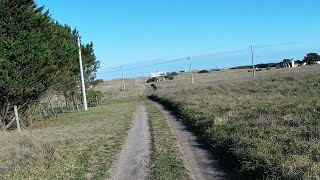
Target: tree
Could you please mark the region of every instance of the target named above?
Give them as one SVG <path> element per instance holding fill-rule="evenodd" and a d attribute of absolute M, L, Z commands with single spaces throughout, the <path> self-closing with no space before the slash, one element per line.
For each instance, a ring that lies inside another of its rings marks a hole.
<path fill-rule="evenodd" d="M 95 74 L 97 70 L 100 66 L 99 60 L 98 62 L 94 53 L 93 43 L 92 42 L 83 46 L 82 47 L 83 62 L 84 66 L 83 65 L 84 71 L 84 77 L 87 84 L 88 85 L 95 79 L 96 75 L 97 74 Z"/>
<path fill-rule="evenodd" d="M 76 103 L 76 96 L 80 96 L 79 89 L 81 85 L 80 68 L 79 70 L 78 56 L 76 56 L 75 58 L 74 56 L 75 63 L 73 63 L 71 67 L 71 71 L 67 72 L 68 73 L 60 82 L 60 86 L 57 86 L 56 91 L 63 93 L 64 96 L 66 101 L 66 106 L 71 106 L 77 107 L 75 103 Z M 94 53 L 93 44 L 92 42 L 90 43 L 85 45 L 81 45 L 82 58 L 83 64 L 84 77 L 87 88 L 90 85 L 94 84 L 95 74 L 95 73 L 99 67 L 99 60 L 98 62 Z M 78 35 L 77 29 L 72 32 L 74 39 L 77 39 Z"/>
<path fill-rule="evenodd" d="M 178 76 L 178 73 L 174 71 L 172 72 L 168 72 L 167 75 L 172 76 Z"/>
<path fill-rule="evenodd" d="M 293 61 L 290 59 L 284 59 L 283 61 L 284 63 Z"/>
<path fill-rule="evenodd" d="M 5 115 L 6 110 L 14 105 L 22 106 L 33 100 L 37 100 L 44 92 L 53 87 L 57 89 L 70 85 L 71 79 L 75 82 L 74 74 L 79 72 L 78 65 L 76 35 L 71 32 L 71 28 L 67 26 L 63 26 L 58 23 L 53 21 L 49 15 L 49 11 L 43 12 L 44 7 L 37 7 L 33 0 L 1 0 L 0 7 L 0 92 L 0 112 L 5 112 L 0 114 L 0 127 L 3 128 L 7 122 Z M 90 65 L 86 65 L 91 73 L 94 70 Z M 91 63 L 92 60 L 87 60 Z"/>
<path fill-rule="evenodd" d="M 320 56 L 316 53 L 310 53 L 308 54 L 304 57 L 303 62 L 309 63 L 308 64 L 316 61 L 320 61 Z"/>

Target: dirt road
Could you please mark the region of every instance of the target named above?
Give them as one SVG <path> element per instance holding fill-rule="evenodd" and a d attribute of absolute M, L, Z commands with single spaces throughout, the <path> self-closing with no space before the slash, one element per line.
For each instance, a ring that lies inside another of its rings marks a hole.
<path fill-rule="evenodd" d="M 145 106 L 139 103 L 133 126 L 126 141 L 124 148 L 120 156 L 119 160 L 113 169 L 114 169 L 111 174 L 111 180 L 141 180 L 146 179 L 148 172 L 148 168 L 150 156 L 150 135 L 148 121 Z"/>
<path fill-rule="evenodd" d="M 215 160 L 211 157 L 209 153 L 205 148 L 190 131 L 188 131 L 186 126 L 168 111 L 164 109 L 164 107 L 158 103 L 154 103 L 156 107 L 160 109 L 168 120 L 177 136 L 180 148 L 185 156 L 184 158 L 190 169 L 191 169 L 193 178 L 198 180 L 221 179 L 228 179 L 217 160 Z"/>

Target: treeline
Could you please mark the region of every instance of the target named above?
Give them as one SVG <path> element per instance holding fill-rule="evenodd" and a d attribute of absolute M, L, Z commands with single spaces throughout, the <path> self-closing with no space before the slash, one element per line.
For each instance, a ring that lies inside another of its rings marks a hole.
<path fill-rule="evenodd" d="M 276 67 L 277 63 L 262 63 L 261 64 L 257 64 L 256 63 L 255 68 L 265 68 Z M 244 66 L 240 66 L 229 68 L 232 69 L 248 69 L 252 68 L 252 65 L 246 65 Z"/>
<path fill-rule="evenodd" d="M 78 91 L 78 86 L 80 79 L 80 73 L 78 59 L 78 53 L 77 40 L 79 33 L 76 29 L 72 29 L 67 25 L 61 25 L 50 16 L 49 11 L 44 11 L 44 7 L 38 7 L 33 0 L 1 0 L 0 7 L 0 103 L 0 128 L 4 129 L 9 120 L 8 113 L 9 109 L 12 109 L 13 105 L 17 105 L 21 111 L 26 111 L 25 106 L 38 99 L 49 90 L 62 93 L 67 98 L 72 100 L 75 95 Z M 81 47 L 82 51 L 84 71 L 86 82 L 90 83 L 95 77 L 95 72 L 99 67 L 99 63 L 94 55 L 93 44 L 89 43 Z"/>
<path fill-rule="evenodd" d="M 311 64 L 315 62 L 320 61 L 320 55 L 319 55 L 316 53 L 309 53 L 305 56 L 304 56 L 303 60 L 296 60 L 295 62 L 303 63 L 304 62 L 308 64 Z M 289 59 L 285 58 L 284 60 L 278 63 L 266 63 L 256 64 L 255 67 L 258 68 L 265 68 L 276 67 L 277 65 L 278 64 L 284 62 L 290 62 L 294 59 Z M 252 68 L 252 65 L 246 65 L 244 66 L 240 66 L 229 68 L 232 69 L 248 69 Z"/>

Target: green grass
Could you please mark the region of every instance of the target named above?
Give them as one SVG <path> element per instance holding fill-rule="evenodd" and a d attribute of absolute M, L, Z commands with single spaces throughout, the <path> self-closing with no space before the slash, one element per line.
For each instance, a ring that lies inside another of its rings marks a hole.
<path fill-rule="evenodd" d="M 134 112 L 135 114 L 136 104 L 134 99 L 124 100 L 113 101 L 99 107 L 90 109 L 86 112 L 63 114 L 59 115 L 57 118 L 37 123 L 29 129 L 19 132 L 15 131 L 7 132 L 0 132 L 0 179 L 104 179 L 108 176 L 108 172 L 119 154 L 127 134 L 131 126 Z"/>
<path fill-rule="evenodd" d="M 254 82 L 250 78 L 251 74 L 243 70 L 208 73 L 205 78 L 197 80 L 195 85 L 191 85 L 188 80 L 173 83 L 163 82 L 155 83 L 160 89 L 156 92 L 158 100 L 174 109 L 194 130 L 198 136 L 204 140 L 211 146 L 213 154 L 219 154 L 222 162 L 228 167 L 249 178 L 266 179 L 320 179 L 320 66 L 309 66 L 296 68 L 257 72 L 257 78 Z"/>
<path fill-rule="evenodd" d="M 183 180 L 190 179 L 186 168 L 183 163 L 181 150 L 177 147 L 177 142 L 175 134 L 172 131 L 166 119 L 161 112 L 148 101 L 144 101 L 147 107 L 150 129 L 152 140 L 152 150 L 151 157 L 150 174 L 149 179 L 174 180 L 179 180 L 179 179 Z"/>

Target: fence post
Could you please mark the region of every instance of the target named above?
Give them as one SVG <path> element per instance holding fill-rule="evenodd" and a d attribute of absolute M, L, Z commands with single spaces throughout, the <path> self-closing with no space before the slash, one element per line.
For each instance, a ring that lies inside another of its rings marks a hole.
<path fill-rule="evenodd" d="M 17 126 L 18 131 L 21 131 L 19 119 L 18 114 L 18 109 L 16 105 L 14 107 L 14 112 Z"/>
<path fill-rule="evenodd" d="M 33 124 L 32 123 L 32 117 L 31 106 L 29 103 L 28 108 L 29 121 L 29 125 Z"/>
<path fill-rule="evenodd" d="M 78 99 L 78 98 L 75 98 L 75 102 L 77 111 L 79 111 L 79 107 L 78 104 L 79 106 Z"/>
<path fill-rule="evenodd" d="M 64 113 L 64 111 L 63 100 L 61 100 L 61 112 Z"/>

